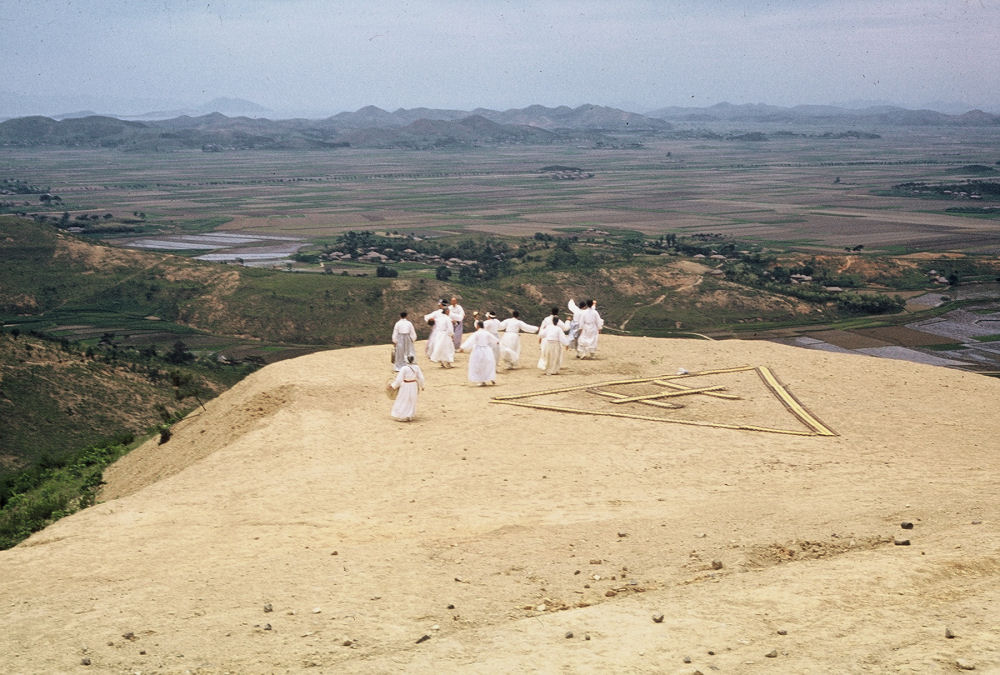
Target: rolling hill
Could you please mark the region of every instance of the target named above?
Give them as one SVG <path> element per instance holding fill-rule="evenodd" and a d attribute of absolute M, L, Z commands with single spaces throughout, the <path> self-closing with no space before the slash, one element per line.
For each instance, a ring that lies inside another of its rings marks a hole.
<path fill-rule="evenodd" d="M 1000 650 L 995 639 L 1000 588 L 997 417 L 993 412 L 1000 382 L 985 377 L 883 359 L 809 351 L 762 342 L 665 340 L 603 336 L 597 361 L 570 361 L 558 377 L 543 377 L 530 365 L 536 342 L 524 340 L 526 367 L 499 375 L 497 387 L 470 387 L 463 368 L 431 368 L 414 423 L 394 423 L 381 390 L 390 371 L 379 346 L 319 353 L 266 366 L 176 426 L 171 442 L 142 446 L 108 470 L 101 503 L 62 520 L 1 555 L 0 598 L 8 624 L 0 637 L 0 669 L 6 672 L 324 672 L 762 672 L 946 672 L 962 668 L 990 673 L 1000 667 Z M 690 372 L 680 385 L 730 397 L 686 394 L 669 410 L 636 402 L 621 406 L 590 391 L 634 386 L 637 379 L 673 376 L 681 367 Z M 543 408 L 497 404 L 492 396 L 531 395 Z M 777 378 L 775 389 L 739 366 L 767 366 Z M 811 434 L 802 411 L 833 433 Z"/>

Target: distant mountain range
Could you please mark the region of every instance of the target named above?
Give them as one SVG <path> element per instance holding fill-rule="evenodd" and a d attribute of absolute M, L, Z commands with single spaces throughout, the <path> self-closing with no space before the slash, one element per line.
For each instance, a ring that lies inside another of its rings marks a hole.
<path fill-rule="evenodd" d="M 722 103 L 702 108 L 668 107 L 644 115 L 599 105 L 546 107 L 538 105 L 501 111 L 478 108 L 471 111 L 419 108 L 388 111 L 372 106 L 318 120 L 302 119 L 273 120 L 263 117 L 239 116 L 231 117 L 216 111 L 196 116 L 182 115 L 161 119 L 124 119 L 81 112 L 54 118 L 38 116 L 13 118 L 0 123 L 0 146 L 17 147 L 47 146 L 115 148 L 124 150 L 155 151 L 189 148 L 217 151 L 237 149 L 316 149 L 346 147 L 369 147 L 423 149 L 506 144 L 586 143 L 601 147 L 627 147 L 652 136 L 690 135 L 699 125 L 726 123 L 733 125 L 766 124 L 842 126 L 855 133 L 860 127 L 915 126 L 1000 126 L 1000 116 L 976 110 L 957 115 L 887 106 L 854 109 L 831 106 L 797 106 L 789 108 L 759 104 L 737 105 Z M 219 98 L 211 103 L 223 108 L 252 103 Z M 708 136 L 724 137 L 712 130 Z"/>
<path fill-rule="evenodd" d="M 880 105 L 854 109 L 836 106 L 804 105 L 785 107 L 757 104 L 736 105 L 727 103 L 720 103 L 709 107 L 694 108 L 680 107 L 665 107 L 646 113 L 650 117 L 678 122 L 740 122 L 806 124 L 826 123 L 855 125 L 860 124 L 894 126 L 991 126 L 1000 124 L 1000 116 L 974 109 L 957 115 L 924 109 L 915 110 L 889 105 Z"/>

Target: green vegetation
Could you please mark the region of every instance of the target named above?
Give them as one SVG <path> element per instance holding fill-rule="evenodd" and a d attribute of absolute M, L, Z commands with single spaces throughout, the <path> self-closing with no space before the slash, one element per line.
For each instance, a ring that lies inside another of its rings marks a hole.
<path fill-rule="evenodd" d="M 969 180 L 959 183 L 939 183 L 935 184 L 919 181 L 901 183 L 893 186 L 892 193 L 905 196 L 933 198 L 995 200 L 1000 198 L 1000 182 L 996 182 L 980 180 Z M 984 173 L 978 170 L 973 171 L 959 170 L 963 173 Z M 983 167 L 990 173 L 996 173 L 992 168 Z"/>
<path fill-rule="evenodd" d="M 103 470 L 131 449 L 134 439 L 131 435 L 124 435 L 110 441 L 92 446 L 59 460 L 48 458 L 27 470 L 0 476 L 0 550 L 11 548 L 32 534 L 58 519 L 93 504 L 101 484 Z"/>

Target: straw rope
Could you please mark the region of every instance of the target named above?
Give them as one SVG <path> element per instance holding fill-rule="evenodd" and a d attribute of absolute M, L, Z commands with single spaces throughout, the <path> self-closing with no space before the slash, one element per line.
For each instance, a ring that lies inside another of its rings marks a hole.
<path fill-rule="evenodd" d="M 674 403 L 655 400 L 645 400 L 637 402 L 656 407 L 671 409 L 679 409 L 684 407 L 683 405 Z M 627 398 L 622 394 L 594 389 L 587 389 L 588 392 L 615 399 Z"/>
<path fill-rule="evenodd" d="M 837 436 L 835 432 L 821 422 L 799 401 L 789 392 L 767 366 L 741 366 L 732 368 L 717 369 L 698 372 L 610 381 L 595 385 L 589 384 L 493 397 L 490 402 L 576 414 L 616 417 L 715 428 L 764 432 L 804 436 Z M 583 390 L 610 398 L 612 403 L 638 403 L 675 409 L 684 407 L 659 400 L 663 398 L 696 394 L 739 400 L 739 396 L 721 393 L 725 386 L 714 386 L 699 388 L 690 388 L 670 380 L 749 371 L 755 371 L 769 390 L 797 420 L 807 427 L 808 431 L 783 429 L 751 425 L 667 418 L 613 411 L 590 410 L 539 403 L 527 402 L 522 399 Z M 607 386 L 652 383 L 672 389 L 672 391 L 640 396 L 628 396 L 600 389 Z"/>

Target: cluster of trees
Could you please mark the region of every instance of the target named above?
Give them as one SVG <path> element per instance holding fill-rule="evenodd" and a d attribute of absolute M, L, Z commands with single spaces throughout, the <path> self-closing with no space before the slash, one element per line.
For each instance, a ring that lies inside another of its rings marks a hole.
<path fill-rule="evenodd" d="M 504 241 L 493 239 L 464 239 L 454 243 L 416 238 L 412 236 L 392 237 L 376 234 L 369 231 L 349 231 L 339 236 L 332 246 L 328 245 L 319 257 L 330 259 L 330 252 L 337 251 L 354 256 L 370 251 L 375 251 L 385 256 L 388 261 L 397 262 L 411 260 L 424 262 L 435 261 L 439 262 L 436 275 L 440 278 L 449 279 L 453 274 L 452 265 L 448 261 L 455 259 L 466 262 L 456 264 L 459 280 L 464 283 L 492 280 L 510 273 L 512 260 L 522 257 L 527 253 L 522 247 L 513 248 Z M 395 269 L 383 264 L 376 267 L 376 275 L 382 277 L 393 277 L 399 275 Z"/>
<path fill-rule="evenodd" d="M 44 188 L 32 184 L 23 180 L 12 178 L 4 178 L 0 183 L 0 194 L 42 194 L 43 196 L 50 193 L 49 188 Z"/>
<path fill-rule="evenodd" d="M 758 253 L 742 255 L 734 261 L 726 263 L 723 268 L 727 280 L 742 285 L 753 287 L 815 303 L 835 302 L 839 310 L 849 314 L 880 314 L 900 312 L 905 306 L 905 300 L 899 295 L 891 297 L 885 294 L 835 291 L 827 290 L 828 287 L 850 287 L 862 285 L 863 280 L 853 276 L 830 277 L 825 271 L 816 269 L 808 262 L 789 267 L 773 264 L 775 258 Z M 791 283 L 796 276 L 813 277 L 809 282 Z"/>
<path fill-rule="evenodd" d="M 934 184 L 917 181 L 898 184 L 892 187 L 893 192 L 909 196 L 929 196 L 941 198 L 949 198 L 978 197 L 984 199 L 1000 199 L 1000 182 L 996 182 L 980 180 L 968 180 L 960 183 L 942 183 Z"/>

